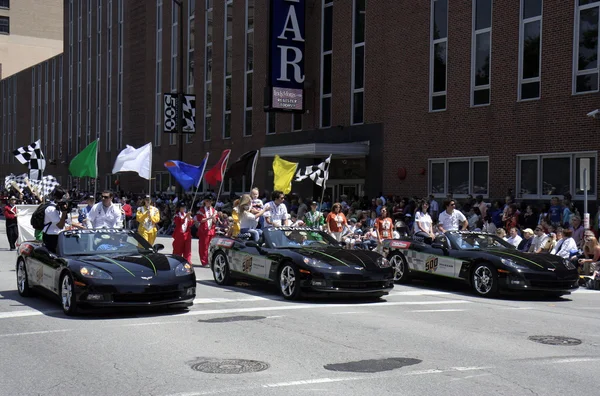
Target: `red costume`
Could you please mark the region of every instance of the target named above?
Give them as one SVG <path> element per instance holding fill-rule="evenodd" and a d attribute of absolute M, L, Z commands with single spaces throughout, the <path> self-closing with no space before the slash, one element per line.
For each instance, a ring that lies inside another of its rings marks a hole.
<path fill-rule="evenodd" d="M 203 266 L 208 265 L 208 251 L 209 245 L 216 232 L 216 218 L 214 218 L 217 212 L 212 206 L 208 207 L 202 207 L 197 211 L 196 219 L 199 223 L 197 234 L 199 241 L 199 254 L 201 263 Z"/>
<path fill-rule="evenodd" d="M 191 218 L 187 218 L 186 214 L 180 212 L 175 215 L 174 220 L 175 227 L 172 235 L 173 239 L 173 254 L 185 258 L 190 264 L 192 263 L 191 246 L 192 239 L 191 230 L 193 222 Z"/>

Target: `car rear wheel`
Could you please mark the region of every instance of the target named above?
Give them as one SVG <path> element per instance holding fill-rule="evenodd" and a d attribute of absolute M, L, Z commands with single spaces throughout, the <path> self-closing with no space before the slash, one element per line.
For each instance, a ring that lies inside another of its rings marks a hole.
<path fill-rule="evenodd" d="M 77 315 L 77 308 L 75 292 L 74 283 L 71 274 L 67 272 L 62 277 L 60 282 L 61 286 L 61 303 L 64 313 L 69 316 Z"/>
<path fill-rule="evenodd" d="M 229 268 L 227 257 L 221 251 L 215 254 L 213 261 L 213 267 L 212 265 L 213 275 L 214 279 L 217 284 L 223 286 L 229 285 L 232 283 Z"/>
<path fill-rule="evenodd" d="M 394 282 L 404 283 L 408 283 L 410 280 L 408 267 L 407 262 L 405 258 L 402 254 L 398 253 L 393 253 L 389 258 L 390 263 L 394 269 Z"/>
<path fill-rule="evenodd" d="M 483 263 L 481 264 L 476 264 L 472 273 L 471 282 L 473 289 L 479 296 L 492 297 L 498 295 L 498 279 L 496 270 L 488 264 Z"/>
<path fill-rule="evenodd" d="M 24 297 L 28 297 L 31 295 L 31 291 L 29 287 L 27 274 L 24 260 L 20 259 L 17 264 L 17 270 L 16 268 L 17 276 L 17 280 L 18 292 L 20 296 Z"/>
<path fill-rule="evenodd" d="M 279 290 L 282 295 L 285 299 L 292 300 L 298 299 L 300 295 L 300 287 L 297 276 L 298 272 L 296 266 L 293 264 L 288 262 L 283 264 L 280 270 L 279 275 Z"/>

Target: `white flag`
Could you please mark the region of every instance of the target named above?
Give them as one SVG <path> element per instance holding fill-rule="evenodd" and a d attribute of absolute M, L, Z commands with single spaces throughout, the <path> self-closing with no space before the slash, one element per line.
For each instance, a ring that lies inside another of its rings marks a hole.
<path fill-rule="evenodd" d="M 112 173 L 131 171 L 139 174 L 144 179 L 150 180 L 151 174 L 151 165 L 150 163 L 151 159 L 152 143 L 149 143 L 137 149 L 131 146 L 127 145 L 125 149 L 119 153 L 113 167 Z"/>

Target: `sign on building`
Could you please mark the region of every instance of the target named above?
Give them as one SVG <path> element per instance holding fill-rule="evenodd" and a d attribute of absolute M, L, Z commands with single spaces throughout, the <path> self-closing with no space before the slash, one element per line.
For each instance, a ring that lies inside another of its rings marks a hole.
<path fill-rule="evenodd" d="M 163 124 L 164 128 L 164 133 L 178 133 L 177 117 L 179 104 L 178 101 L 178 94 L 174 93 L 163 93 L 164 111 L 164 120 Z M 182 119 L 183 129 L 182 133 L 196 133 L 196 99 L 195 95 L 183 95 L 183 117 Z"/>
<path fill-rule="evenodd" d="M 304 71 L 305 31 L 305 0 L 271 0 L 270 31 L 270 62 L 269 66 L 270 80 L 270 85 L 267 90 L 267 111 L 283 111 L 304 112 L 304 100 L 303 102 L 305 76 Z"/>

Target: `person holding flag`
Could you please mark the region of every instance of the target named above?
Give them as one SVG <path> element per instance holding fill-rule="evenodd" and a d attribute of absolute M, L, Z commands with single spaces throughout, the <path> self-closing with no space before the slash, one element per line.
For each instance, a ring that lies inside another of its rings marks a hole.
<path fill-rule="evenodd" d="M 136 221 L 139 223 L 138 232 L 143 238 L 147 240 L 150 245 L 153 245 L 157 235 L 157 229 L 156 225 L 160 220 L 160 213 L 158 209 L 151 205 L 151 199 L 150 195 L 145 195 L 144 204 L 137 209 L 136 214 Z"/>
<path fill-rule="evenodd" d="M 16 205 L 17 200 L 15 196 L 11 196 L 8 204 L 4 208 L 3 212 L 4 212 L 6 227 L 6 231 L 10 249 L 11 251 L 15 250 L 16 246 L 16 242 L 18 238 L 18 229 L 17 218 L 19 214 Z"/>
<path fill-rule="evenodd" d="M 191 231 L 193 222 L 191 212 L 186 212 L 186 204 L 180 201 L 177 205 L 178 212 L 174 217 L 173 221 L 175 225 L 174 230 L 172 235 L 173 239 L 173 254 L 185 258 L 190 265 L 192 261 L 191 247 L 192 237 Z"/>
<path fill-rule="evenodd" d="M 324 216 L 321 212 L 317 210 L 318 204 L 315 200 L 311 204 L 311 210 L 305 214 L 304 219 L 306 226 L 320 229 L 324 226 L 325 222 Z"/>
<path fill-rule="evenodd" d="M 212 197 L 208 195 L 203 198 L 203 206 L 198 211 L 195 218 L 198 228 L 197 235 L 199 239 L 198 243 L 200 260 L 202 266 L 208 266 L 208 250 L 210 243 L 216 232 L 216 222 L 218 213 L 212 206 Z"/>

